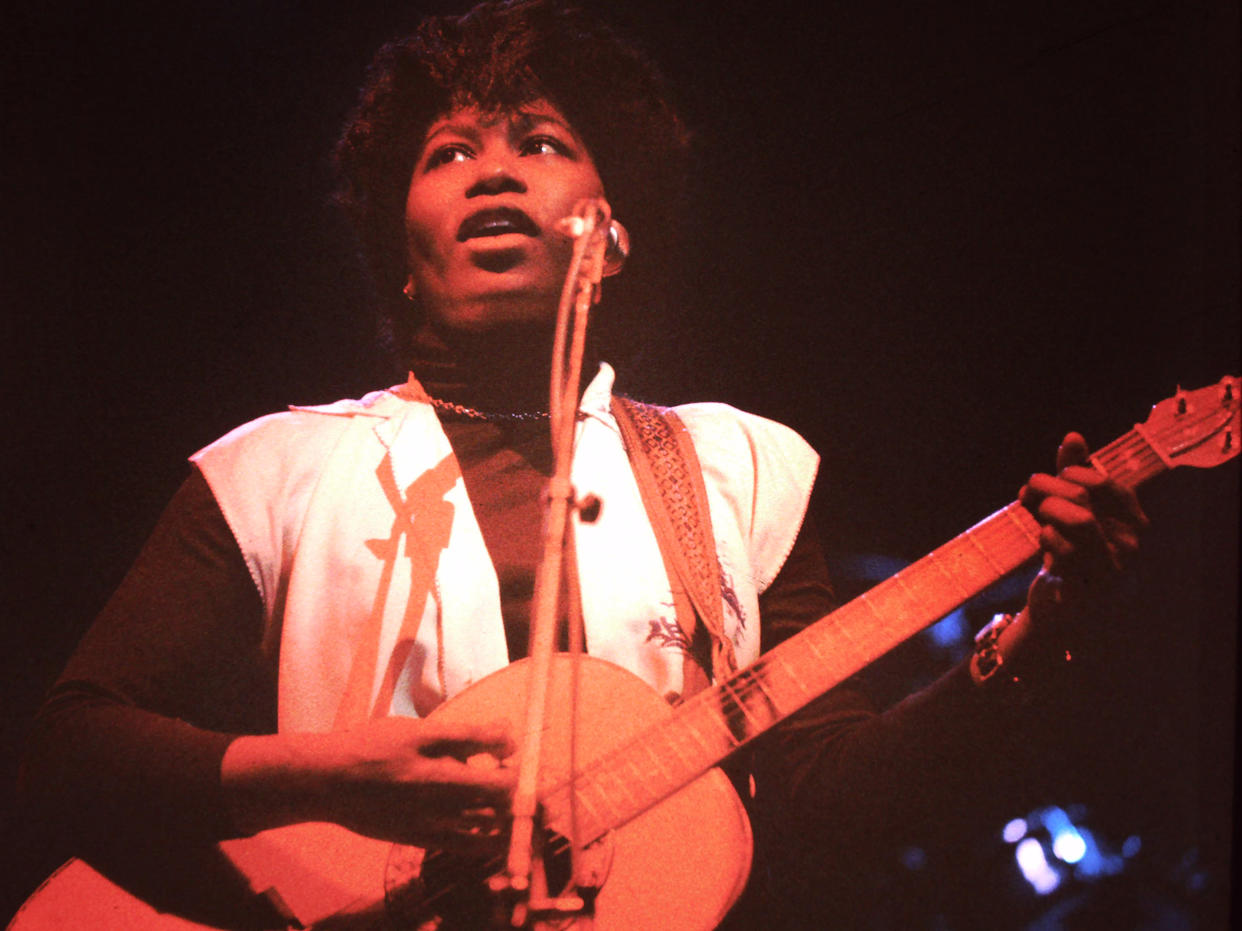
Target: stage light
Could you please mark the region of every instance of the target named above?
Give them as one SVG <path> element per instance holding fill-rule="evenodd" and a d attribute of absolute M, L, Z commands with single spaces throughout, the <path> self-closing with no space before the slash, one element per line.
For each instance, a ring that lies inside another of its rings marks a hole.
<path fill-rule="evenodd" d="M 1015 853 L 1015 858 L 1025 878 L 1038 895 L 1048 895 L 1060 885 L 1061 878 L 1057 871 L 1049 864 L 1043 846 L 1040 841 L 1032 837 L 1027 837 L 1018 844 Z"/>
<path fill-rule="evenodd" d="M 1026 820 L 1022 818 L 1015 818 L 1007 823 L 1002 830 L 1002 837 L 1008 843 L 1016 843 L 1026 835 L 1028 830 L 1028 824 Z"/>

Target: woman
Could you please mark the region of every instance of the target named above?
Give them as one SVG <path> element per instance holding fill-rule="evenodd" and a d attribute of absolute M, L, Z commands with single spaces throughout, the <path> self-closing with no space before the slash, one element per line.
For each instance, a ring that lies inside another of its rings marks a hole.
<path fill-rule="evenodd" d="M 583 197 L 606 197 L 643 253 L 667 226 L 687 146 L 686 135 L 649 63 L 595 21 L 555 2 L 486 3 L 464 17 L 429 19 L 416 35 L 381 50 L 338 148 L 344 203 L 355 220 L 396 349 L 415 373 L 405 385 L 325 407 L 296 409 L 248 424 L 204 450 L 130 574 L 82 643 L 44 708 L 24 770 L 26 796 L 71 834 L 77 850 L 106 862 L 171 843 L 191 846 L 298 822 L 331 821 L 375 838 L 472 852 L 502 845 L 512 772 L 477 760 L 512 753 L 512 734 L 488 722 L 447 725 L 425 716 L 473 682 L 523 655 L 550 457 L 544 416 L 550 334 L 571 245 L 556 226 Z M 814 531 L 803 522 L 817 464 L 814 453 L 788 428 L 714 404 L 678 410 L 699 454 L 720 567 L 723 629 L 694 636 L 670 617 L 671 587 L 610 406 L 612 371 L 605 366 L 583 393 L 575 473 L 576 492 L 604 501 L 597 521 L 578 523 L 577 549 L 588 651 L 629 669 L 672 703 L 722 671 L 710 658 L 725 652 L 740 667 L 834 606 Z M 1029 715 L 975 661 L 884 715 L 874 715 L 858 689 L 838 689 L 729 764 L 754 816 L 760 858 L 750 894 L 729 919 L 740 927 L 778 923 L 761 898 L 781 856 L 848 857 L 854 843 L 970 790 Z M 1058 454 L 1058 475 L 1033 476 L 1022 498 L 1044 525 L 1045 566 L 1017 620 L 998 630 L 1000 656 L 1038 678 L 1064 632 L 1134 548 L 1144 519 L 1133 500 L 1087 467 L 1084 443 L 1071 434 Z M 618 281 L 620 304 L 649 271 L 638 257 Z M 906 771 L 944 760 L 923 789 L 907 792 Z"/>

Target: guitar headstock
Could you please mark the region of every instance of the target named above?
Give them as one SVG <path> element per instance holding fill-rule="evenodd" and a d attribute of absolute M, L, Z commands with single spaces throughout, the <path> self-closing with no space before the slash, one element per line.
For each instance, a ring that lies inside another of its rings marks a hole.
<path fill-rule="evenodd" d="M 1238 377 L 1228 376 L 1216 384 L 1190 391 L 1179 389 L 1175 395 L 1155 405 L 1146 421 L 1137 428 L 1167 467 L 1190 466 L 1201 468 L 1215 467 L 1238 455 L 1242 421 L 1239 395 L 1242 382 Z"/>

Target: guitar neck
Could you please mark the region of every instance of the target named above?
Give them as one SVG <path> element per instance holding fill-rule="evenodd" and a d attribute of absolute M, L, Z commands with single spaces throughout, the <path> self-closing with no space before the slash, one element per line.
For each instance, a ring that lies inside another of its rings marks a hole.
<path fill-rule="evenodd" d="M 560 784 L 548 787 L 540 796 L 558 805 L 576 804 L 582 837 L 593 839 L 624 824 L 684 786 L 730 754 L 1031 559 L 1039 550 L 1039 525 L 1026 509 L 1015 501 L 763 655 L 756 663 L 686 701 L 668 718 Z M 1096 453 L 1090 463 L 1122 486 L 1134 487 L 1170 467 L 1137 427 Z"/>

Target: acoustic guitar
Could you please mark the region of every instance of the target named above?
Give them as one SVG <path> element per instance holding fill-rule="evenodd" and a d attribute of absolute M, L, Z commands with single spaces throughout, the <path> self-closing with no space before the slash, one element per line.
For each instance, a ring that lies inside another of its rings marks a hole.
<path fill-rule="evenodd" d="M 750 828 L 740 801 L 716 763 L 1035 556 L 1039 550 L 1039 524 L 1015 501 L 764 655 L 756 663 L 673 708 L 633 674 L 591 656 L 554 658 L 540 795 L 544 819 L 542 859 L 553 886 L 563 872 L 568 835 L 588 844 L 579 869 L 592 901 L 593 927 L 606 931 L 714 929 L 746 885 L 751 856 Z M 502 862 L 480 862 L 362 837 L 333 824 L 292 825 L 217 845 L 187 867 L 168 870 L 183 880 L 168 887 L 145 884 L 126 874 L 105 875 L 81 860 L 70 861 L 45 881 L 14 917 L 9 931 L 49 931 L 70 928 L 97 931 L 173 931 L 250 927 L 336 929 L 476 929 L 490 926 L 495 897 L 487 892 L 489 878 L 501 870 Z M 1147 420 L 1091 456 L 1092 466 L 1128 488 L 1176 466 L 1214 467 L 1238 455 L 1240 379 L 1229 376 L 1214 386 L 1179 393 L 1155 406 Z M 445 721 L 506 720 L 521 734 L 529 670 L 524 660 L 484 678 L 436 710 L 433 716 Z M 577 746 L 569 742 L 577 706 Z"/>

